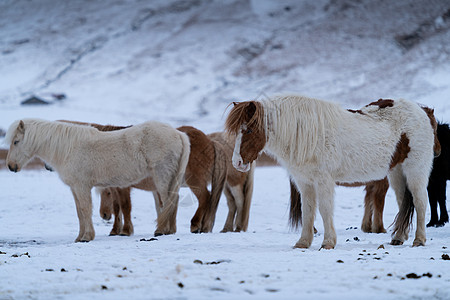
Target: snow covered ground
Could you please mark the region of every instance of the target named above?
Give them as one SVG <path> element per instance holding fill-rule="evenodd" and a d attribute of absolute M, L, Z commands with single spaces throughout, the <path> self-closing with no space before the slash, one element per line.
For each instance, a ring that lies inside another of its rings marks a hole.
<path fill-rule="evenodd" d="M 99 1 L 5 0 L 0 3 L 0 129 L 6 130 L 12 121 L 25 117 L 38 117 L 51 120 L 66 119 L 121 125 L 134 124 L 148 120 L 159 120 L 175 126 L 192 125 L 208 133 L 222 129 L 226 107 L 230 102 L 262 97 L 281 92 L 295 92 L 341 103 L 346 108 L 357 108 L 379 98 L 406 98 L 434 107 L 438 120 L 450 122 L 450 5 L 445 1 L 264 1 Z M 112 224 L 103 221 L 98 214 L 99 198 L 93 192 L 96 239 L 89 243 L 73 243 L 79 228 L 71 192 L 55 174 L 44 170 L 25 171 L 15 174 L 0 169 L 0 299 L 115 299 L 125 297 L 137 299 L 249 298 L 360 299 L 450 299 L 450 261 L 441 258 L 449 252 L 450 226 L 427 229 L 427 246 L 412 249 L 412 237 L 402 246 L 389 246 L 390 234 L 365 234 L 359 229 L 363 213 L 363 189 L 337 187 L 334 224 L 339 238 L 335 251 L 319 251 L 323 230 L 320 218 L 315 222 L 319 232 L 309 250 L 291 249 L 301 234 L 289 231 L 287 224 L 289 188 L 286 172 L 279 167 L 265 167 L 256 169 L 255 188 L 248 232 L 220 234 L 227 212 L 226 201 L 221 200 L 213 234 L 189 234 L 189 222 L 198 204 L 188 189 L 182 189 L 176 234 L 149 241 L 155 228 L 155 211 L 151 193 L 133 191 L 133 218 L 136 233 L 130 237 L 108 237 Z M 386 228 L 391 224 L 397 211 L 395 198 L 389 190 L 384 215 Z M 23 106 L 19 103 L 34 94 L 54 104 L 40 106 Z M 404 35 L 418 36 L 406 49 L 398 43 Z M 68 97 L 60 101 L 54 100 L 52 93 L 63 93 Z"/>
<path fill-rule="evenodd" d="M 315 223 L 319 231 L 309 250 L 292 249 L 300 234 L 289 231 L 287 225 L 289 189 L 286 172 L 278 167 L 261 167 L 256 170 L 255 191 L 251 211 L 249 230 L 245 233 L 219 233 L 224 223 L 227 210 L 226 201 L 221 201 L 213 234 L 195 234 L 189 233 L 189 225 L 197 204 L 189 190 L 183 187 L 177 223 L 178 231 L 176 235 L 159 237 L 154 241 L 140 241 L 152 237 L 156 215 L 151 193 L 139 191 L 132 193 L 135 234 L 130 237 L 108 237 L 112 224 L 103 221 L 98 214 L 99 200 L 94 201 L 94 224 L 97 234 L 94 241 L 87 243 L 73 243 L 79 228 L 71 193 L 55 174 L 45 171 L 26 171 L 16 174 L 0 170 L 0 180 L 3 186 L 8 187 L 1 197 L 0 217 L 1 223 L 0 250 L 5 253 L 0 255 L 0 299 L 94 299 L 116 299 L 120 298 L 147 299 L 180 299 L 209 298 L 228 299 L 263 298 L 294 299 L 445 299 L 450 298 L 450 262 L 442 259 L 442 254 L 449 254 L 450 226 L 427 229 L 427 246 L 412 249 L 412 237 L 402 246 L 390 246 L 390 234 L 365 234 L 359 228 L 363 213 L 363 188 L 337 188 L 335 222 L 338 238 L 337 249 L 329 251 L 320 250 L 323 230 L 320 219 Z M 386 227 L 392 222 L 397 210 L 393 193 L 389 192 L 384 215 Z M 417 279 L 406 278 L 411 272 L 422 277 Z"/>

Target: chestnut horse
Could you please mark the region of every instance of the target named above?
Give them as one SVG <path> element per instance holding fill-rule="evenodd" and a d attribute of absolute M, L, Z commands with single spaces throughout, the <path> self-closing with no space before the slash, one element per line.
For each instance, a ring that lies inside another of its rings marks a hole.
<path fill-rule="evenodd" d="M 364 200 L 364 214 L 361 226 L 361 231 L 369 233 L 386 233 L 383 223 L 383 213 L 385 202 L 385 197 L 389 187 L 389 183 L 387 177 L 383 179 L 369 182 L 365 184 L 361 183 L 346 184 L 337 182 L 338 185 L 350 187 L 365 186 L 365 190 L 366 194 Z M 439 194 L 443 189 L 444 193 L 444 208 L 445 212 L 443 215 L 441 206 L 441 215 L 444 219 L 447 213 L 445 207 L 445 182 L 448 177 L 440 175 L 434 175 L 443 173 L 439 169 L 446 165 L 441 154 L 441 148 L 440 139 L 443 139 L 444 125 L 437 123 L 434 114 L 434 110 L 424 106 L 421 107 L 428 115 L 434 134 L 434 147 L 433 149 L 435 157 L 429 181 L 428 190 L 429 199 L 432 210 L 432 221 L 434 220 L 433 208 L 436 215 L 436 222 L 437 218 L 436 207 L 433 207 L 432 200 L 437 204 L 437 199 L 433 196 Z M 297 228 L 301 223 L 301 196 L 292 180 L 290 180 L 291 191 L 290 202 L 290 219 L 292 228 Z M 434 182 L 441 182 L 445 179 L 443 188 L 441 188 L 442 184 L 435 186 Z M 426 226 L 430 226 L 431 222 Z"/>
<path fill-rule="evenodd" d="M 191 150 L 185 174 L 185 182 L 198 199 L 200 205 L 191 221 L 191 232 L 196 233 L 212 231 L 219 200 L 223 189 L 226 196 L 229 209 L 228 216 L 222 232 L 247 230 L 250 204 L 253 188 L 253 171 L 246 174 L 236 171 L 231 164 L 234 140 L 226 141 L 223 133 L 215 133 L 208 135 L 193 127 L 184 126 L 177 129 L 187 134 L 190 140 Z M 125 189 L 113 188 L 101 189 L 101 198 L 100 215 L 108 221 L 113 213 L 115 217 L 114 225 L 110 235 L 130 235 L 134 232 L 127 229 L 133 228 L 131 220 L 131 210 L 130 187 Z M 132 187 L 148 191 L 154 191 L 154 186 L 150 177 L 145 181 Z M 159 208 L 158 194 L 154 193 L 156 210 L 159 214 Z M 207 188 L 208 183 L 211 183 L 211 193 Z M 121 215 L 123 214 L 124 224 L 122 229 Z"/>
<path fill-rule="evenodd" d="M 86 242 L 94 239 L 95 233 L 92 222 L 92 206 L 91 191 L 92 187 L 109 187 L 113 186 L 126 187 L 137 183 L 150 176 L 155 179 L 155 183 L 160 193 L 163 210 L 158 221 L 156 232 L 167 234 L 171 232 L 170 224 L 166 221 L 176 216 L 178 204 L 178 193 L 186 167 L 190 150 L 188 137 L 184 134 L 165 124 L 157 122 L 147 122 L 122 130 L 106 132 L 99 131 L 93 127 L 63 122 L 53 122 L 36 119 L 25 119 L 14 122 L 10 127 L 5 138 L 10 145 L 6 162 L 10 171 L 17 172 L 35 156 L 40 158 L 49 163 L 58 174 L 63 182 L 71 188 L 76 205 L 80 228 L 76 242 Z"/>
<path fill-rule="evenodd" d="M 396 220 L 391 244 L 399 245 L 408 239 L 412 213 L 415 207 L 417 215 L 417 226 L 413 246 L 424 245 L 426 240 L 425 225 L 425 215 L 427 199 L 427 185 L 433 159 L 433 131 L 426 113 L 415 103 L 403 100 L 381 100 L 369 104 L 356 113 L 350 112 L 333 103 L 295 95 L 275 97 L 265 101 L 248 101 L 235 104 L 227 118 L 225 126 L 228 132 L 237 136 L 233 156 L 233 166 L 243 172 L 248 171 L 250 165 L 262 150 L 270 153 L 287 169 L 302 194 L 302 217 L 304 221 L 301 237 L 294 247 L 301 248 L 309 248 L 313 239 L 313 226 L 317 201 L 324 225 L 324 239 L 321 248 L 332 249 L 336 244 L 336 236 L 333 219 L 335 182 L 347 183 L 366 182 L 383 179 L 387 176 L 395 192 L 399 208 L 399 214 Z"/>

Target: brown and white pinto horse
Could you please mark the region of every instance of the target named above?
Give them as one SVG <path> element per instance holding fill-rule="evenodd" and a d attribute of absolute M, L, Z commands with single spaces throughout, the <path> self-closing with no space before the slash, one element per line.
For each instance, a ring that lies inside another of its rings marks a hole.
<path fill-rule="evenodd" d="M 233 231 L 247 231 L 249 211 L 253 188 L 253 170 L 246 174 L 239 172 L 232 167 L 231 162 L 234 140 L 226 140 L 223 133 L 214 133 L 206 136 L 202 131 L 190 126 L 182 126 L 177 129 L 187 134 L 190 140 L 191 150 L 185 174 L 185 185 L 190 188 L 199 201 L 199 206 L 191 221 L 191 232 L 195 233 L 206 232 L 211 232 L 213 227 L 216 213 L 223 188 L 226 196 L 229 209 L 227 219 L 222 232 Z M 131 188 L 108 188 L 100 190 L 101 200 L 100 215 L 108 221 L 113 213 L 115 217 L 114 225 L 110 235 L 131 235 L 133 226 L 131 219 L 131 204 L 130 193 Z M 151 177 L 131 187 L 147 191 L 156 191 Z M 153 192 L 157 214 L 159 214 L 159 208 L 158 193 Z M 211 192 L 206 188 L 211 182 Z M 122 213 L 124 221 L 123 227 L 121 219 Z"/>
<path fill-rule="evenodd" d="M 395 223 L 391 244 L 400 245 L 408 238 L 411 212 L 411 207 L 415 207 L 417 214 L 417 228 L 413 246 L 424 245 L 426 240 L 425 227 L 425 215 L 427 200 L 426 190 L 433 159 L 433 131 L 426 113 L 417 104 L 403 100 L 379 100 L 364 107 L 356 113 L 350 112 L 333 103 L 295 95 L 277 97 L 262 101 L 249 101 L 235 104 L 227 118 L 225 126 L 227 131 L 236 136 L 233 164 L 238 170 L 245 172 L 263 149 L 270 153 L 286 168 L 294 180 L 304 199 L 302 203 L 302 217 L 304 221 L 301 237 L 294 247 L 301 248 L 309 248 L 313 238 L 313 226 L 317 201 L 325 230 L 322 248 L 331 249 L 335 247 L 336 237 L 333 220 L 335 182 L 348 183 L 374 181 L 389 177 L 389 181 L 395 192 L 399 207 L 399 215 Z"/>
<path fill-rule="evenodd" d="M 387 177 L 383 179 L 369 182 L 364 184 L 358 182 L 349 184 L 336 182 L 338 185 L 350 187 L 365 186 L 365 190 L 366 194 L 364 200 L 364 215 L 362 220 L 361 229 L 363 232 L 370 233 L 386 233 L 383 222 L 383 213 L 385 202 L 385 197 L 389 187 L 389 183 Z M 290 223 L 291 227 L 296 228 L 301 224 L 301 196 L 292 180 L 290 182 L 291 189 L 290 200 Z M 441 145 L 438 138 L 438 124 L 435 118 L 433 109 L 423 106 L 421 107 L 427 114 L 434 132 L 434 147 L 433 149 L 435 157 L 439 156 L 441 152 Z M 430 186 L 428 186 L 428 193 L 430 193 Z"/>

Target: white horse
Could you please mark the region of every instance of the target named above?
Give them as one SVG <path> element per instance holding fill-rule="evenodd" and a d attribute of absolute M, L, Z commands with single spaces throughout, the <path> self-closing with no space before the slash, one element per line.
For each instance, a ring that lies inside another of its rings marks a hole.
<path fill-rule="evenodd" d="M 168 221 L 176 216 L 178 204 L 178 193 L 187 163 L 190 151 L 189 139 L 185 134 L 178 131 L 168 125 L 157 122 L 147 122 L 118 131 L 102 132 L 92 127 L 62 122 L 53 122 L 36 119 L 26 119 L 13 122 L 6 135 L 6 141 L 11 145 L 6 160 L 9 169 L 14 172 L 20 171 L 24 165 L 36 156 L 50 164 L 59 175 L 62 181 L 70 187 L 74 197 L 80 226 L 79 233 L 76 242 L 86 242 L 94 239 L 95 233 L 92 222 L 92 207 L 91 190 L 94 186 L 101 187 L 127 187 L 140 181 L 150 176 L 155 179 L 163 206 L 162 213 L 158 216 L 156 234 L 172 234 L 176 228 L 171 227 Z"/>
<path fill-rule="evenodd" d="M 419 105 L 403 100 L 379 100 L 368 105 L 357 111 L 347 111 L 336 104 L 300 96 L 278 96 L 267 101 L 248 101 L 235 104 L 226 121 L 226 131 L 237 135 L 232 163 L 239 171 L 247 171 L 251 162 L 256 159 L 259 152 L 265 150 L 271 154 L 287 169 L 305 200 L 302 204 L 303 227 L 301 237 L 294 247 L 301 248 L 309 248 L 313 238 L 313 226 L 317 201 L 324 225 L 324 239 L 321 248 L 330 249 L 335 247 L 336 237 L 333 220 L 335 182 L 345 183 L 364 182 L 383 179 L 387 175 L 396 195 L 399 206 L 399 211 L 391 244 L 398 245 L 407 240 L 414 206 L 417 213 L 417 228 L 413 246 L 424 245 L 426 240 L 425 229 L 425 214 L 427 202 L 427 185 L 433 159 L 434 134 L 428 116 Z"/>

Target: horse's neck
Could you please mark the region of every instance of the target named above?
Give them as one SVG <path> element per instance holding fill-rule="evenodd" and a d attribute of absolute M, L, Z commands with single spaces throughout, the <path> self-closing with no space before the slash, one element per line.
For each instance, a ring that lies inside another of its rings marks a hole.
<path fill-rule="evenodd" d="M 81 141 L 78 134 L 62 134 L 63 130 L 67 130 L 64 125 L 62 126 L 50 126 L 47 128 L 45 128 L 46 132 L 45 136 L 40 140 L 40 143 L 36 144 L 34 151 L 35 155 L 51 165 L 56 167 L 67 161 L 68 157 L 70 157 L 73 146 L 78 145 Z"/>

